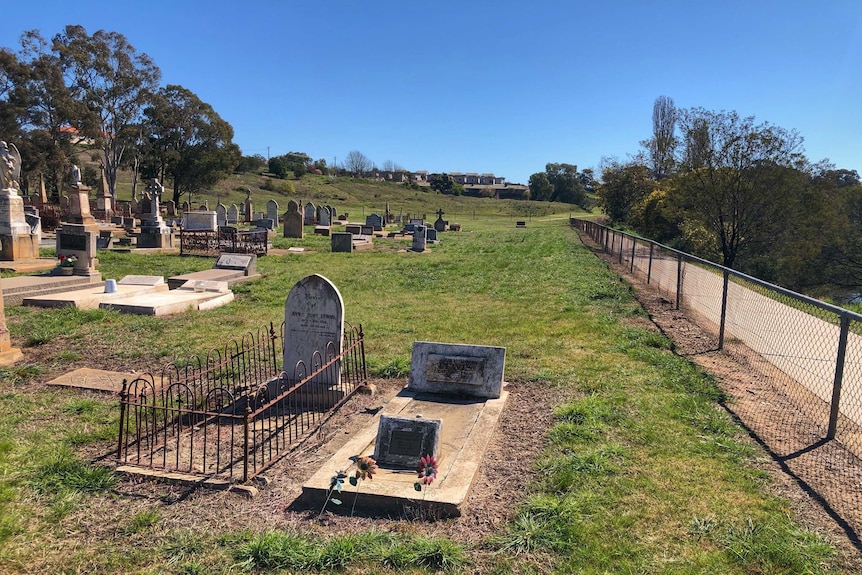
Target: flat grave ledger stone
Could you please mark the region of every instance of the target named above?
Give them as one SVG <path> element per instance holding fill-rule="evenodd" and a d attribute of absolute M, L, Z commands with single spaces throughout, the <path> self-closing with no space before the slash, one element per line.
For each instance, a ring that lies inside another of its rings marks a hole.
<path fill-rule="evenodd" d="M 275 221 L 278 222 L 279 214 L 279 207 L 278 203 L 274 200 L 270 199 L 267 203 L 266 208 L 266 217 Z"/>
<path fill-rule="evenodd" d="M 257 279 L 261 276 L 256 271 L 257 256 L 253 254 L 246 254 L 227 253 L 219 255 L 211 269 L 174 276 L 168 278 L 168 284 L 171 290 L 177 289 L 189 281 L 195 280 L 200 281 L 219 281 L 226 282 L 229 287 L 246 281 Z"/>
<path fill-rule="evenodd" d="M 358 224 L 347 224 L 345 227 L 345 231 L 352 234 L 357 235 L 362 235 L 362 226 Z"/>
<path fill-rule="evenodd" d="M 291 289 L 286 299 L 285 314 L 283 368 L 292 384 L 301 373 L 296 367 L 301 364 L 304 368 L 304 376 L 310 375 L 314 368 L 314 359 L 317 354 L 323 362 L 341 354 L 343 346 L 344 318 L 344 304 L 340 292 L 330 280 L 319 274 L 314 274 L 299 280 Z M 341 383 L 341 366 L 339 361 L 333 366 L 322 373 L 313 383 L 332 387 Z"/>
<path fill-rule="evenodd" d="M 427 342 L 416 341 L 413 347 L 408 385 L 408 389 L 420 392 L 424 392 L 483 398 L 499 398 L 502 390 L 506 348 L 501 347 Z"/>
<path fill-rule="evenodd" d="M 427 455 L 437 458 L 439 454 L 439 444 L 442 420 L 438 419 L 408 418 L 393 416 L 381 415 L 375 442 L 374 459 L 380 465 L 384 465 L 414 469 L 418 467 L 420 458 Z"/>

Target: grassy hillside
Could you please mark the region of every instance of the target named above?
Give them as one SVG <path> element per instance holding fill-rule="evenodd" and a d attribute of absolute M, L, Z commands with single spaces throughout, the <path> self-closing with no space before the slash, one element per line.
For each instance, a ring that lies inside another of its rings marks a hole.
<path fill-rule="evenodd" d="M 555 202 L 534 202 L 450 196 L 438 194 L 426 187 L 419 190 L 411 189 L 401 184 L 343 177 L 333 178 L 308 174 L 299 179 L 281 180 L 260 174 L 245 173 L 232 175 L 204 193 L 194 195 L 192 199 L 194 206 L 207 202 L 212 210 L 219 201 L 226 205 L 244 203 L 248 188 L 256 210 L 263 212 L 269 199 L 277 201 L 281 212 L 285 211 L 289 200 L 333 205 L 340 213 L 348 212 L 352 220 L 359 221 L 371 213 L 383 213 L 388 202 L 392 214 L 426 214 L 429 219 L 436 219 L 435 212 L 442 207 L 449 222 L 464 222 L 474 218 L 499 218 L 524 219 L 549 215 L 575 213 L 583 216 L 585 212 L 572 205 Z M 131 181 L 129 173 L 120 173 L 117 197 L 122 200 L 131 198 Z M 267 180 L 272 180 L 274 189 L 288 181 L 295 187 L 295 193 L 291 194 L 262 189 Z M 173 190 L 166 188 L 164 198 L 169 199 Z M 143 185 L 139 183 L 138 190 L 143 190 Z"/>

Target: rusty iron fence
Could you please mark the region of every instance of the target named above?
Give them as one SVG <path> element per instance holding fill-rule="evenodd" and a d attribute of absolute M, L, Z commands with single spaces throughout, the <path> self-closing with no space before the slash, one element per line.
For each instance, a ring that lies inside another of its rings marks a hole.
<path fill-rule="evenodd" d="M 117 451 L 118 463 L 124 471 L 138 471 L 171 477 L 174 473 L 200 479 L 247 483 L 311 436 L 367 379 L 362 326 L 355 328 L 346 323 L 342 351 L 338 353 L 338 342 L 330 342 L 324 350 L 314 352 L 308 364 L 301 360 L 287 374 L 281 369 L 284 326 L 279 331 L 272 324 L 228 343 L 222 350 L 213 350 L 203 359 L 197 357 L 167 365 L 157 375 L 144 374 L 124 384 L 120 396 L 120 426 Z"/>
<path fill-rule="evenodd" d="M 216 231 L 197 230 L 189 230 L 181 229 L 180 234 L 180 255 L 207 256 L 216 256 L 222 253 L 234 253 L 264 255 L 268 254 L 268 232 L 264 229 L 242 230 L 232 227 L 221 227 Z"/>
<path fill-rule="evenodd" d="M 728 406 L 770 451 L 783 468 L 819 496 L 857 542 L 856 533 L 862 532 L 862 391 L 862 315 L 800 294 L 640 237 L 589 221 L 572 218 L 571 225 L 588 236 L 630 274 L 631 279 L 653 286 L 673 306 L 715 336 L 713 351 L 723 350 L 731 354 L 759 376 L 742 389 L 724 389 L 732 398 Z"/>

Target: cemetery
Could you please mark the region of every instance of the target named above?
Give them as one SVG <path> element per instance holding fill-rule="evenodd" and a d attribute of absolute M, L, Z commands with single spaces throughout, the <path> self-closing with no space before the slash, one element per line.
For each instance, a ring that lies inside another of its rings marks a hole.
<path fill-rule="evenodd" d="M 647 516 L 658 506 L 680 507 L 691 513 L 701 503 L 657 484 L 635 444 L 661 451 L 641 420 L 616 403 L 622 395 L 645 411 L 657 402 L 674 407 L 680 400 L 662 388 L 660 370 L 639 357 L 657 353 L 680 374 L 688 373 L 680 360 L 652 341 L 658 337 L 633 321 L 631 297 L 605 269 L 571 248 L 573 237 L 552 217 L 525 221 L 520 213 L 471 221 L 463 235 L 451 203 L 435 206 L 436 216 L 351 207 L 352 220 L 334 200 L 290 198 L 283 213 L 278 201 L 264 197 L 265 212 L 255 212 L 250 192 L 244 202 L 217 201 L 175 206 L 161 201 L 158 182 L 149 182 L 142 202 L 116 203 L 96 192 L 96 201 L 82 183 L 65 186 L 66 201 L 50 208 L 28 198 L 23 213 L 30 234 L 70 263 L 71 275 L 63 276 L 59 260 L 12 251 L 7 268 L 21 270 L 0 282 L 13 336 L 0 324 L 0 367 L 8 381 L 29 381 L 29 388 L 4 382 L 1 407 L 13 413 L 22 394 L 33 394 L 58 423 L 49 444 L 86 465 L 109 469 L 114 487 L 88 495 L 60 523 L 88 522 L 83 545 L 94 548 L 153 509 L 159 524 L 138 543 L 151 551 L 161 534 L 233 534 L 251 528 L 251 542 L 263 541 L 270 528 L 339 543 L 342 529 L 444 536 L 444 544 L 471 551 L 488 544 L 504 562 L 521 557 L 522 528 L 551 509 L 565 513 L 572 496 L 589 505 L 620 505 L 602 486 L 634 490 L 625 505 Z M 686 484 L 706 485 L 719 501 L 760 497 L 750 491 L 741 495 L 726 475 L 686 466 Z M 9 208 L 7 237 L 28 245 L 17 208 Z M 213 573 L 240 555 L 233 542 L 226 544 L 232 556 L 202 559 Z M 694 443 L 732 441 L 719 432 L 696 428 Z M 661 435 L 687 436 L 676 415 L 663 423 Z M 577 546 L 544 522 L 541 527 L 570 552 Z M 587 508 L 610 534 L 619 527 L 602 520 L 601 506 Z M 105 424 L 87 423 L 88 409 L 97 410 Z M 30 371 L 31 357 L 49 367 L 43 372 Z M 586 275 L 594 283 L 583 294 L 577 282 Z M 23 271 L 31 264 L 49 265 L 46 273 Z M 686 461 L 684 440 L 673 455 Z M 48 541 L 57 550 L 69 541 Z M 736 507 L 722 508 L 736 519 Z"/>

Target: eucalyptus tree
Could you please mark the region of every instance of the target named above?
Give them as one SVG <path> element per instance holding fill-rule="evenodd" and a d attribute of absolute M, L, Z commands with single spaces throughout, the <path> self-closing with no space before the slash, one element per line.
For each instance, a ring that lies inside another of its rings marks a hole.
<path fill-rule="evenodd" d="M 232 126 L 218 115 L 210 105 L 204 102 L 193 92 L 179 85 L 168 85 L 157 92 L 153 97 L 150 105 L 145 108 L 143 127 L 147 140 L 144 168 L 149 176 L 171 181 L 173 188 L 173 200 L 179 204 L 183 195 L 198 192 L 213 185 L 234 171 L 239 164 L 241 156 L 239 148 L 232 140 L 234 133 Z"/>
<path fill-rule="evenodd" d="M 122 34 L 100 30 L 90 35 L 81 25 L 70 25 L 61 33 L 54 36 L 51 49 L 57 54 L 66 78 L 66 83 L 74 100 L 81 104 L 73 124 L 83 136 L 90 138 L 102 153 L 107 183 L 112 194 L 116 194 L 117 173 L 127 147 L 134 144 L 129 138 L 136 132 L 128 129 L 141 121 L 142 112 L 150 97 L 157 89 L 161 74 L 159 69 L 147 55 L 136 51 Z"/>

